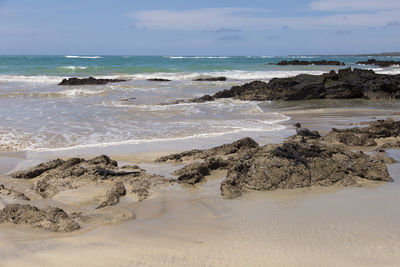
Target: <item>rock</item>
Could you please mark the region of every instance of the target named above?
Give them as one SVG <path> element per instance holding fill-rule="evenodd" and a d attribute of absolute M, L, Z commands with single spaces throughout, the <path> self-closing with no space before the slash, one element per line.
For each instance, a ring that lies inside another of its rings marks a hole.
<path fill-rule="evenodd" d="M 116 205 L 118 203 L 121 196 L 125 196 L 126 194 L 126 190 L 124 185 L 122 182 L 118 182 L 113 185 L 113 187 L 107 192 L 106 197 L 106 198 L 96 209 L 102 208 L 108 206 Z"/>
<path fill-rule="evenodd" d="M 289 61 L 284 60 L 277 63 L 269 63 L 283 66 L 290 65 L 329 65 L 338 66 L 345 65 L 345 64 L 338 61 L 328 61 L 324 60 L 312 61 L 308 61 L 300 60 L 302 61 L 297 60 Z"/>
<path fill-rule="evenodd" d="M 149 78 L 151 79 L 146 79 L 147 81 L 162 82 L 167 82 L 172 80 L 160 78 Z"/>
<path fill-rule="evenodd" d="M 37 166 L 24 171 L 15 172 L 11 177 L 26 179 L 35 179 L 35 189 L 38 194 L 45 198 L 50 198 L 62 190 L 73 189 L 90 184 L 101 183 L 106 180 L 115 181 L 128 182 L 132 180 L 138 181 L 145 180 L 152 180 L 150 186 L 170 183 L 172 179 L 167 179 L 162 176 L 149 174 L 140 169 L 136 169 L 129 171 L 119 171 L 117 162 L 104 155 L 102 155 L 89 160 L 78 158 L 73 158 L 66 160 L 59 159 L 49 162 L 40 164 Z"/>
<path fill-rule="evenodd" d="M 103 85 L 109 83 L 124 82 L 128 80 L 122 79 L 98 79 L 91 77 L 87 78 L 75 78 L 63 79 L 58 85 L 78 86 L 79 85 Z"/>
<path fill-rule="evenodd" d="M 3 184 L 0 184 L 0 195 L 8 196 L 14 198 L 14 199 L 18 199 L 28 201 L 30 201 L 30 199 L 24 194 L 13 189 L 6 188 Z"/>
<path fill-rule="evenodd" d="M 335 141 L 349 146 L 376 146 L 377 144 L 374 139 L 392 137 L 396 137 L 400 136 L 400 121 L 396 121 L 392 119 L 388 119 L 386 120 L 379 120 L 367 123 L 368 126 L 364 127 L 356 127 L 348 129 L 334 129 L 325 136 L 324 135 L 323 140 L 333 142 Z"/>
<path fill-rule="evenodd" d="M 277 78 L 271 79 L 268 83 L 260 81 L 255 81 L 239 86 L 233 86 L 231 89 L 218 92 L 211 96 L 207 95 L 199 98 L 190 100 L 192 102 L 198 102 L 211 101 L 220 98 L 232 98 L 249 101 L 286 100 L 326 99 L 349 99 L 353 98 L 376 99 L 400 99 L 400 75 L 395 75 L 377 74 L 371 70 L 365 70 L 348 68 L 342 69 L 337 72 L 333 71 L 319 75 L 301 74 L 293 77 L 285 78 Z"/>
<path fill-rule="evenodd" d="M 192 185 L 203 181 L 205 176 L 210 174 L 210 170 L 208 168 L 205 164 L 196 162 L 186 166 L 174 172 L 175 173 L 173 174 L 178 176 L 178 181 L 183 182 L 187 184 L 191 184 Z"/>
<path fill-rule="evenodd" d="M 137 98 L 135 97 L 130 97 L 128 98 L 123 98 L 119 100 L 124 102 L 128 101 L 134 100 Z"/>
<path fill-rule="evenodd" d="M 381 181 L 393 181 L 387 170 L 385 163 L 381 158 L 375 157 L 359 152 L 353 152 L 342 145 L 323 144 L 320 140 L 313 140 L 311 139 L 306 142 L 300 142 L 296 141 L 292 138 L 280 145 L 273 145 L 261 147 L 255 152 L 245 158 L 241 158 L 234 167 L 229 169 L 226 179 L 221 183 L 221 194 L 227 199 L 239 197 L 245 190 L 257 190 L 266 191 L 270 190 L 298 188 L 314 186 L 329 186 L 333 185 L 350 186 L 357 185 L 359 180 L 363 179 Z"/>
<path fill-rule="evenodd" d="M 395 65 L 400 65 L 400 61 L 392 61 L 394 60 L 387 61 L 383 61 L 374 59 L 370 59 L 366 61 L 360 61 L 355 64 L 370 65 L 375 65 L 381 67 L 389 67 Z"/>
<path fill-rule="evenodd" d="M 226 144 L 206 150 L 192 150 L 174 154 L 158 158 L 155 162 L 162 162 L 173 161 L 178 162 L 183 160 L 204 159 L 211 156 L 213 157 L 218 156 L 224 156 L 234 154 L 241 151 L 247 151 L 248 149 L 257 148 L 259 145 L 252 139 L 248 137 L 236 141 L 230 144 Z"/>
<path fill-rule="evenodd" d="M 80 227 L 75 221 L 70 218 L 66 212 L 59 208 L 51 207 L 46 207 L 42 209 L 29 205 L 10 204 L 0 211 L 0 223 L 11 222 L 9 223 L 30 225 L 36 227 L 55 232 L 69 232 L 80 229 Z"/>
<path fill-rule="evenodd" d="M 199 78 L 192 80 L 195 81 L 225 81 L 228 79 L 225 77 L 206 77 L 204 78 Z"/>
<path fill-rule="evenodd" d="M 178 181 L 186 184 L 193 185 L 204 181 L 205 176 L 210 175 L 211 171 L 219 169 L 227 169 L 231 162 L 223 159 L 219 157 L 209 157 L 205 161 L 201 163 L 197 162 L 190 164 L 182 168 L 175 171 L 174 175 L 178 176 Z"/>

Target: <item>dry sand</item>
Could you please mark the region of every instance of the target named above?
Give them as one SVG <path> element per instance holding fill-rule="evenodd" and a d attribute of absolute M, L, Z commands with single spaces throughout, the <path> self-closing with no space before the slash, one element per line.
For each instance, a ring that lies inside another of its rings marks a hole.
<path fill-rule="evenodd" d="M 189 190 L 177 184 L 140 203 L 132 203 L 131 199 L 122 198 L 115 212 L 107 210 L 98 216 L 94 214 L 92 218 L 83 224 L 82 230 L 69 234 L 56 234 L 33 228 L 6 224 L 0 225 L 0 266 L 296 266 L 400 266 L 400 212 L 397 204 L 400 200 L 400 163 L 388 167 L 395 182 L 385 184 L 372 182 L 363 187 L 345 188 L 313 188 L 249 193 L 236 200 L 225 200 L 220 197 L 219 184 L 225 175 L 223 171 L 214 172 L 207 182 Z M 152 172 L 168 175 L 181 164 L 153 164 L 152 159 L 168 150 L 176 151 L 195 147 L 191 144 L 183 143 L 164 144 L 152 149 L 136 146 L 121 148 L 99 148 L 94 151 L 62 151 L 58 156 L 82 155 L 87 156 L 100 152 L 110 154 L 122 163 L 136 163 Z M 95 206 L 94 201 L 104 194 L 106 187 L 88 187 L 59 193 L 50 202 L 69 209 L 75 205 L 79 208 Z M 365 119 L 373 119 L 364 114 L 341 114 L 331 113 L 329 121 L 327 113 L 320 117 L 306 114 L 290 114 L 293 118 L 288 124 L 297 120 L 320 130 L 331 126 L 336 127 Z M 4 173 L 16 168 L 22 168 L 42 161 L 46 158 L 54 158 L 57 152 L 26 153 L 13 157 L 5 155 L 0 160 L 0 170 Z M 23 182 L 1 176 L 0 181 L 29 193 L 30 187 Z M 278 142 L 285 136 L 293 133 L 291 129 L 276 136 L 258 136 L 258 141 L 269 141 Z M 218 138 L 207 143 L 203 140 L 197 141 L 198 149 L 222 141 Z M 390 150 L 391 155 L 400 160 L 400 151 Z M 38 199 L 35 203 L 45 205 Z"/>

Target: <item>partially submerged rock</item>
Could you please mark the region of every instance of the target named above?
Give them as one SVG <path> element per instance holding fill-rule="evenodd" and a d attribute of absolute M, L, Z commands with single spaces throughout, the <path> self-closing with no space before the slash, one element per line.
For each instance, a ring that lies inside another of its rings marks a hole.
<path fill-rule="evenodd" d="M 30 205 L 12 204 L 8 204 L 4 209 L 0 210 L 0 223 L 10 222 L 16 224 L 23 224 L 32 226 L 55 232 L 69 232 L 80 229 L 80 225 L 70 218 L 66 212 L 59 208 L 51 207 L 47 207 L 40 209 L 36 207 Z"/>
<path fill-rule="evenodd" d="M 373 59 L 369 59 L 366 61 L 360 61 L 355 64 L 369 65 L 373 65 L 381 67 L 389 67 L 395 65 L 400 65 L 400 61 L 386 60 L 379 60 Z"/>
<path fill-rule="evenodd" d="M 124 184 L 121 182 L 116 182 L 112 187 L 107 193 L 106 196 L 106 198 L 96 209 L 102 208 L 108 206 L 116 205 L 119 201 L 120 197 L 125 196 L 126 194 L 126 190 Z"/>
<path fill-rule="evenodd" d="M 206 77 L 194 79 L 194 81 L 226 81 L 227 79 L 228 78 L 221 76 L 223 77 Z"/>
<path fill-rule="evenodd" d="M 116 182 L 121 181 L 128 182 L 133 181 L 150 180 L 153 182 L 148 186 L 167 184 L 172 181 L 162 176 L 149 174 L 145 170 L 139 169 L 135 169 L 120 171 L 116 161 L 110 159 L 108 156 L 103 155 L 89 160 L 78 158 L 71 158 L 67 160 L 63 160 L 59 159 L 45 163 L 40 164 L 37 166 L 24 171 L 15 172 L 11 177 L 23 179 L 35 179 L 35 189 L 38 194 L 45 198 L 52 197 L 60 191 L 77 188 L 85 185 L 92 184 L 101 183 L 107 180 L 115 181 Z"/>
<path fill-rule="evenodd" d="M 221 98 L 232 98 L 251 101 L 284 100 L 328 99 L 349 99 L 353 98 L 376 99 L 400 99 L 400 75 L 394 75 L 378 74 L 371 70 L 365 70 L 348 68 L 342 69 L 337 72 L 333 71 L 319 75 L 301 74 L 293 77 L 285 78 L 277 78 L 271 79 L 268 83 L 260 81 L 255 81 L 239 86 L 233 86 L 231 89 L 218 92 L 211 96 L 207 95 L 190 101 L 195 102 L 200 102 L 211 101 Z"/>
<path fill-rule="evenodd" d="M 165 82 L 172 81 L 170 79 L 158 78 L 149 78 L 151 79 L 146 79 L 147 81 L 160 82 Z"/>
<path fill-rule="evenodd" d="M 296 60 L 288 61 L 284 60 L 277 63 L 271 63 L 269 64 L 274 64 L 282 66 L 291 65 L 303 65 L 301 66 L 308 65 L 329 65 L 338 66 L 345 65 L 344 63 L 337 61 L 332 61 L 322 60 L 314 61 Z"/>
<path fill-rule="evenodd" d="M 0 195 L 7 196 L 12 198 L 17 199 L 28 201 L 30 200 L 25 194 L 17 191 L 13 189 L 6 188 L 3 184 L 0 184 Z"/>
<path fill-rule="evenodd" d="M 75 78 L 63 79 L 58 85 L 76 86 L 81 85 L 103 85 L 109 83 L 124 82 L 128 80 L 122 79 L 98 79 L 91 77 L 87 78 Z"/>

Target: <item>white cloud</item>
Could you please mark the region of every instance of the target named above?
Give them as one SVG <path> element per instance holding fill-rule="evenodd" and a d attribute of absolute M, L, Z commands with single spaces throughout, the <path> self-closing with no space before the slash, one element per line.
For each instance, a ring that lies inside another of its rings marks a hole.
<path fill-rule="evenodd" d="M 311 7 L 313 10 L 330 11 L 354 11 L 369 10 L 373 11 L 386 10 L 400 9 L 400 0 L 323 0 L 321 1 L 314 1 L 311 3 Z"/>
<path fill-rule="evenodd" d="M 374 12 L 343 13 L 332 15 L 323 15 L 319 14 L 304 16 L 282 17 L 274 16 L 266 10 L 255 9 L 251 8 L 209 8 L 205 9 L 196 9 L 179 11 L 165 10 L 144 10 L 131 13 L 130 16 L 135 19 L 135 26 L 138 28 L 171 30 L 194 30 L 209 31 L 221 29 L 237 29 L 250 30 L 275 29 L 285 27 L 282 25 L 290 25 L 290 28 L 297 29 L 329 29 L 367 27 L 382 27 L 386 25 L 390 22 L 399 20 L 400 16 L 400 9 L 382 10 Z M 345 2 L 339 0 L 337 6 L 332 5 L 335 2 L 327 1 L 316 1 L 312 3 L 325 3 L 325 7 L 320 4 L 319 8 L 327 8 L 330 6 L 326 3 L 331 3 L 330 8 L 336 8 Z M 348 0 L 349 4 L 354 5 L 360 1 L 357 0 Z M 372 7 L 372 1 L 365 0 L 366 3 L 370 3 Z M 400 0 L 395 0 L 399 2 L 400 7 Z"/>
<path fill-rule="evenodd" d="M 203 9 L 197 9 L 180 11 L 164 10 L 145 10 L 131 13 L 130 16 L 134 18 L 136 21 L 135 25 L 139 28 L 156 29 L 188 29 L 209 30 L 223 28 L 237 28 L 237 26 L 251 27 L 258 23 L 262 17 L 266 14 L 267 10 L 263 9 L 247 8 L 207 8 Z"/>

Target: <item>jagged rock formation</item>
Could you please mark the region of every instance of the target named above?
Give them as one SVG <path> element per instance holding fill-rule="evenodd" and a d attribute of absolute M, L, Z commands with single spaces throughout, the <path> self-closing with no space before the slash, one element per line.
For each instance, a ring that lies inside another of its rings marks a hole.
<path fill-rule="evenodd" d="M 252 139 L 248 137 L 236 141 L 230 144 L 226 144 L 206 150 L 192 150 L 174 154 L 162 157 L 156 160 L 156 162 L 162 162 L 173 161 L 178 162 L 183 160 L 204 159 L 208 157 L 217 155 L 221 156 L 225 156 L 237 153 L 241 151 L 248 150 L 248 149 L 257 148 L 259 145 Z"/>
<path fill-rule="evenodd" d="M 168 184 L 172 181 L 162 176 L 149 174 L 145 170 L 136 168 L 129 171 L 119 171 L 117 162 L 104 155 L 92 159 L 88 160 L 80 158 L 71 158 L 67 160 L 63 160 L 59 159 L 40 164 L 30 169 L 16 172 L 12 174 L 12 178 L 27 179 L 35 179 L 35 189 L 38 194 L 45 198 L 52 197 L 60 191 L 68 189 L 74 189 L 85 185 L 105 182 L 110 181 L 114 182 L 123 181 L 143 189 L 142 181 L 147 184 L 146 190 L 158 185 Z"/>
<path fill-rule="evenodd" d="M 338 61 L 330 61 L 324 60 L 312 61 L 296 60 L 288 61 L 284 60 L 277 63 L 271 63 L 269 64 L 274 64 L 282 66 L 291 65 L 303 65 L 301 66 L 308 65 L 329 65 L 338 66 L 345 65 L 345 64 Z"/>
<path fill-rule="evenodd" d="M 151 78 L 149 79 L 145 79 L 148 81 L 161 82 L 165 82 L 172 81 L 170 79 L 158 78 Z"/>
<path fill-rule="evenodd" d="M 169 161 L 196 160 L 205 160 L 201 162 L 194 162 L 174 172 L 180 182 L 189 185 L 194 185 L 203 181 L 212 170 L 221 169 L 228 170 L 227 177 L 221 184 L 221 194 L 227 198 L 236 198 L 246 191 L 251 190 L 259 190 L 263 191 L 318 186 L 329 186 L 333 185 L 348 186 L 358 185 L 362 180 L 391 181 L 386 165 L 394 162 L 393 160 L 382 155 L 371 155 L 361 152 L 354 152 L 352 146 L 364 146 L 376 145 L 376 139 L 388 137 L 398 137 L 400 133 L 400 121 L 395 121 L 391 119 L 370 122 L 367 127 L 358 127 L 342 130 L 333 129 L 329 134 L 319 139 L 305 137 L 304 141 L 297 136 L 290 137 L 281 144 L 260 146 L 250 138 L 244 138 L 233 143 L 205 150 L 193 150 L 159 158 L 159 162 Z"/>
<path fill-rule="evenodd" d="M 392 119 L 385 120 L 379 120 L 368 123 L 366 127 L 356 127 L 348 129 L 334 129 L 325 136 L 323 138 L 324 140 L 332 142 L 335 141 L 350 146 L 376 146 L 377 144 L 374 139 L 380 138 L 395 137 L 400 136 L 400 121 L 396 121 Z"/>
<path fill-rule="evenodd" d="M 109 83 L 124 82 L 128 80 L 122 79 L 98 79 L 91 77 L 87 78 L 75 78 L 63 79 L 58 85 L 76 86 L 81 85 L 103 85 Z"/>
<path fill-rule="evenodd" d="M 227 79 L 228 78 L 221 76 L 223 77 L 211 77 L 199 78 L 192 80 L 195 81 L 226 81 Z"/>
<path fill-rule="evenodd" d="M 389 67 L 395 65 L 400 65 L 400 61 L 394 61 L 392 60 L 388 61 L 382 60 L 370 59 L 366 61 L 360 61 L 355 64 L 370 65 L 375 65 L 381 67 Z"/>
<path fill-rule="evenodd" d="M 218 92 L 211 96 L 207 95 L 200 98 L 189 100 L 193 102 L 199 102 L 212 101 L 219 98 L 233 98 L 243 100 L 265 101 L 268 100 L 294 100 L 317 99 L 349 99 L 353 98 L 376 99 L 390 99 L 388 98 L 400 99 L 400 75 L 393 75 L 377 74 L 371 70 L 365 70 L 348 68 L 342 69 L 337 72 L 333 71 L 320 75 L 301 74 L 294 77 L 284 78 L 277 78 L 271 79 L 268 83 L 260 81 L 255 81 L 239 86 L 233 86 L 231 89 Z"/>
<path fill-rule="evenodd" d="M 40 209 L 31 205 L 9 204 L 4 209 L 0 210 L 0 223 L 10 222 L 16 224 L 23 224 L 41 228 L 47 230 L 55 232 L 69 232 L 80 229 L 80 227 L 75 221 L 70 218 L 66 212 L 61 209 L 53 207 L 47 207 Z"/>

